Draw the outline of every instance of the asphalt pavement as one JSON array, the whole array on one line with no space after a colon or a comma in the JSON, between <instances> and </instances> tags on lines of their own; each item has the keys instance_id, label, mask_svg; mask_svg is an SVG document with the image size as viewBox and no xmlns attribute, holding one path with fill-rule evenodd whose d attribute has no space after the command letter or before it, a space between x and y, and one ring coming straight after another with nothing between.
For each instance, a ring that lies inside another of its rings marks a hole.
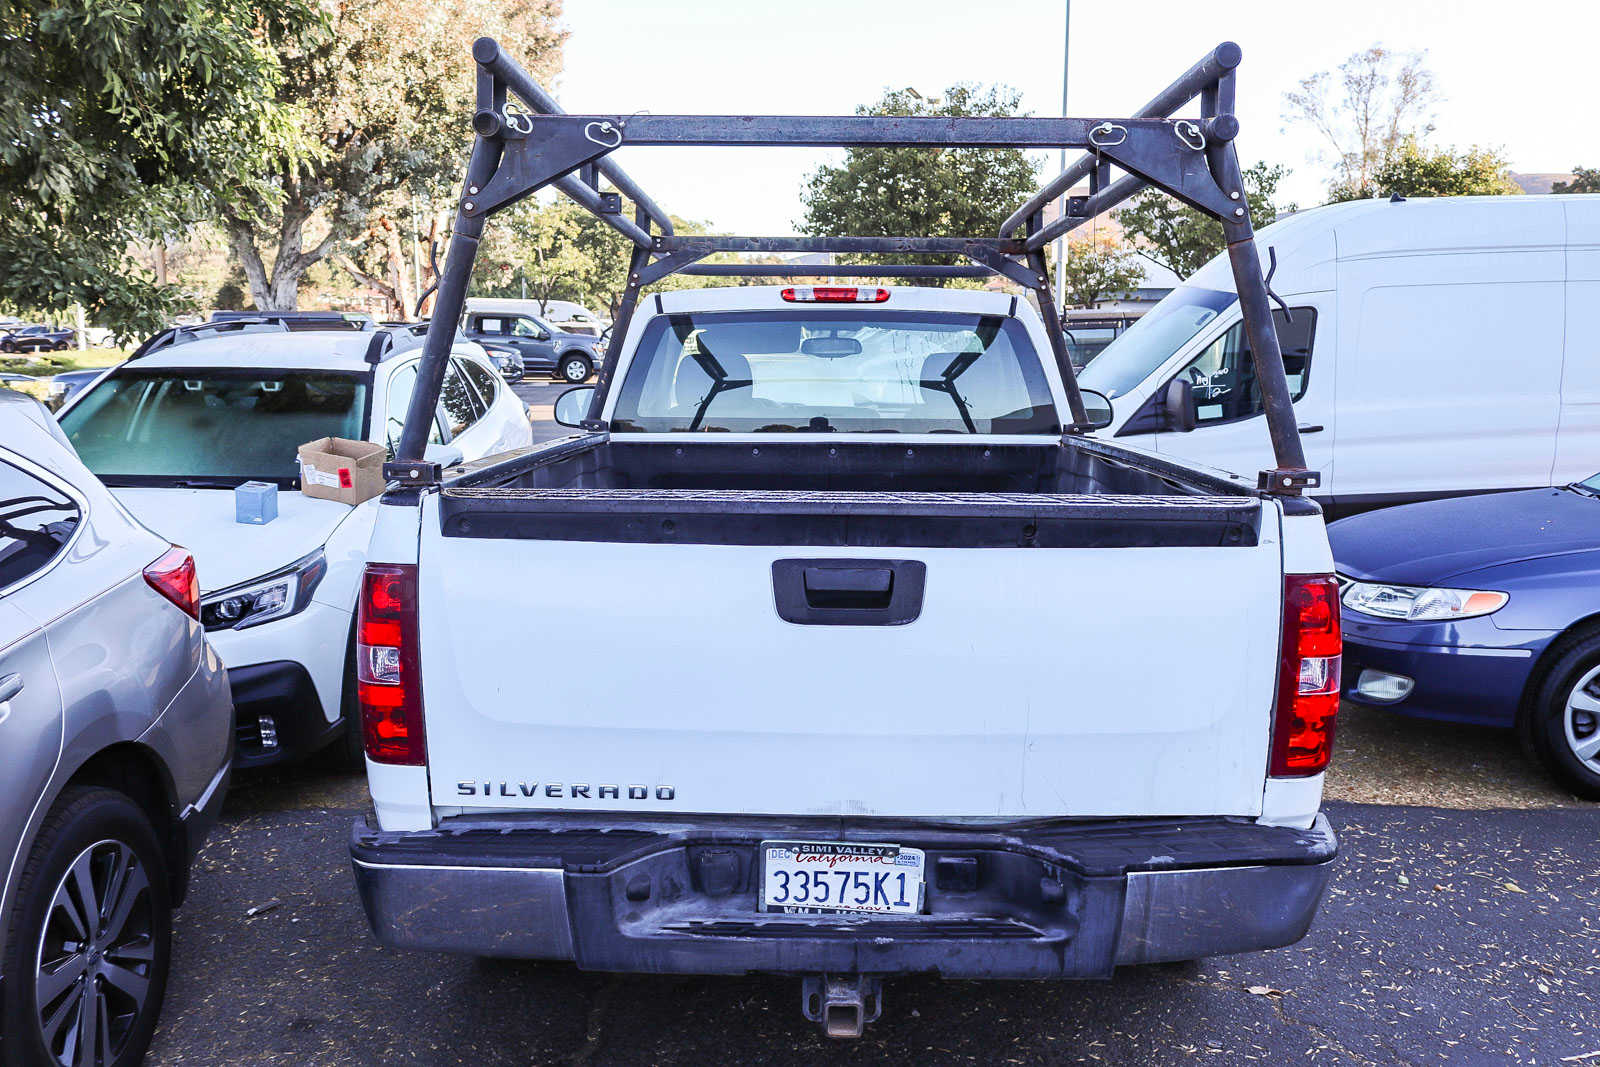
<instances>
[{"instance_id":1,"label":"asphalt pavement","mask_svg":"<svg viewBox=\"0 0 1600 1067\"><path fill-rule=\"evenodd\" d=\"M177 917L174 972L150 1061L156 1064L420 1064L881 1062L1086 1063L1568 1064L1600 1067L1600 812L1550 787L1505 734L1421 723L1346 708L1327 810L1342 840L1337 872L1312 932L1293 948L1185 964L1120 969L1110 980L1068 983L977 983L918 978L887 982L883 1018L857 1043L833 1043L800 1016L799 980L587 975L570 965L495 961L379 948L357 903L346 848L349 825L368 805L363 777L309 769L243 776L230 794L221 825L200 858L189 900ZM564 432L548 415L560 385L519 384L541 438Z\"/></svg>"}]
</instances>

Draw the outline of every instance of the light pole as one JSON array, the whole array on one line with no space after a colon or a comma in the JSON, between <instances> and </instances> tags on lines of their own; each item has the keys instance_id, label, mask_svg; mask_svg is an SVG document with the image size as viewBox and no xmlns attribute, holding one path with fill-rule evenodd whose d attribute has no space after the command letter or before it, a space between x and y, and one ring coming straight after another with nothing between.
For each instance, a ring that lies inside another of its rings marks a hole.
<instances>
[{"instance_id":1,"label":"light pole","mask_svg":"<svg viewBox=\"0 0 1600 1067\"><path fill-rule=\"evenodd\" d=\"M1070 47L1070 16L1071 0L1064 0L1063 76L1062 81L1062 100L1061 111L1062 117L1068 117L1068 74ZM1059 311L1064 305L1065 272L1067 248L1066 234L1062 234L1056 241L1055 302ZM1065 216L1070 190L1065 190L1058 204L1061 217ZM1067 165L1067 150L1063 147L1060 152L1060 168L1065 172Z\"/></svg>"}]
</instances>

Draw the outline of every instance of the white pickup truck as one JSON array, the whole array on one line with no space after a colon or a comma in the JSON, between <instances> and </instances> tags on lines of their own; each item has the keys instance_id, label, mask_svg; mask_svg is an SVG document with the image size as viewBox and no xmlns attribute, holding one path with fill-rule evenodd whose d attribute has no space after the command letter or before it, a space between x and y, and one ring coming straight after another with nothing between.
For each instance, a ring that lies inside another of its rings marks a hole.
<instances>
[{"instance_id":1,"label":"white pickup truck","mask_svg":"<svg viewBox=\"0 0 1600 1067\"><path fill-rule=\"evenodd\" d=\"M1076 391L1054 313L1002 292L848 285L700 289L637 297L636 288L708 245L664 236L638 253L613 352L597 383L562 396L555 417L585 432L441 473L421 459L423 439L407 425L377 517L358 611L357 666L374 814L354 826L351 849L359 891L377 937L393 946L572 961L588 971L800 975L803 1011L835 1036L854 1036L881 1011L881 979L896 974L1013 978L1106 977L1118 966L1284 946L1305 934L1325 889L1337 841L1319 807L1339 694L1339 612L1328 542L1316 504L1276 488L1306 479L1291 463L1253 483L1084 435L1111 414ZM602 637L592 665L529 677L521 629L544 613ZM645 143L764 137L790 119L628 118L627 135ZM547 151L623 141L615 120L542 111L511 173L538 176L536 137L551 122ZM847 144L925 134L909 120L809 119L797 125ZM482 230L474 195L497 196L483 112L456 238ZM1261 353L1274 338L1246 222L1240 273ZM972 118L926 132L989 145L1020 128ZM470 244L441 282L440 317L463 298ZM538 109L541 99L480 42L479 63ZM721 247L829 248L816 239L717 238ZM429 362L446 357L443 335L425 346L416 412L430 411ZM1195 140L1128 121L1169 157ZM1265 361L1263 378L1288 405L1281 366ZM940 239L911 238L908 252L941 250ZM1039 291L1046 275L1003 268Z\"/></svg>"}]
</instances>

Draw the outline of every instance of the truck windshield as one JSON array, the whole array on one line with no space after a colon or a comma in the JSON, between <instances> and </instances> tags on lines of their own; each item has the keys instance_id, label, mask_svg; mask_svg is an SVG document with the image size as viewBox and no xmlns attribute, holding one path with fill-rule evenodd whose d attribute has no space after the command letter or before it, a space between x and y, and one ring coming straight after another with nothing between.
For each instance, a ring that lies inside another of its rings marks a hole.
<instances>
[{"instance_id":1,"label":"truck windshield","mask_svg":"<svg viewBox=\"0 0 1600 1067\"><path fill-rule=\"evenodd\" d=\"M1060 434L1060 422L1035 349L1020 322L1008 317L919 312L784 311L683 314L657 318L648 325L620 390L612 422L612 432L875 432L981 434Z\"/></svg>"},{"instance_id":2,"label":"truck windshield","mask_svg":"<svg viewBox=\"0 0 1600 1067\"><path fill-rule=\"evenodd\" d=\"M1208 323L1238 300L1233 293L1187 286L1176 289L1101 351L1078 377L1083 388L1096 390L1111 398L1124 395L1139 385Z\"/></svg>"},{"instance_id":3,"label":"truck windshield","mask_svg":"<svg viewBox=\"0 0 1600 1067\"><path fill-rule=\"evenodd\" d=\"M60 424L87 467L108 483L130 485L184 485L228 487L250 479L272 481L289 488L297 478L297 446L326 436L364 439L368 386L360 375L313 371L185 369L116 372L61 416Z\"/></svg>"}]
</instances>

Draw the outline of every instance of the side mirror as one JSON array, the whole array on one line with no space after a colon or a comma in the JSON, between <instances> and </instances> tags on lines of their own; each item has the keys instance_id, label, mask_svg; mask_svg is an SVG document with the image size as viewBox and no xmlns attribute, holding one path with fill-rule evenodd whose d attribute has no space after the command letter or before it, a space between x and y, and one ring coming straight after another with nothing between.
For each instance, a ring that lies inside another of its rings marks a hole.
<instances>
[{"instance_id":1,"label":"side mirror","mask_svg":"<svg viewBox=\"0 0 1600 1067\"><path fill-rule=\"evenodd\" d=\"M557 399L553 407L554 421L563 426L578 428L586 417L595 391L595 386L579 386L563 392Z\"/></svg>"},{"instance_id":2,"label":"side mirror","mask_svg":"<svg viewBox=\"0 0 1600 1067\"><path fill-rule=\"evenodd\" d=\"M1191 432L1197 427L1197 406L1192 383L1185 378L1179 377L1169 382L1164 400L1165 418L1165 429L1177 432Z\"/></svg>"},{"instance_id":3,"label":"side mirror","mask_svg":"<svg viewBox=\"0 0 1600 1067\"><path fill-rule=\"evenodd\" d=\"M1087 428L1093 430L1103 429L1112 423L1114 414L1112 402L1107 396L1095 390L1087 389L1079 389L1088 422Z\"/></svg>"},{"instance_id":4,"label":"side mirror","mask_svg":"<svg viewBox=\"0 0 1600 1067\"><path fill-rule=\"evenodd\" d=\"M438 463L443 468L448 468L462 463L464 458L463 452L459 447L452 444L429 443L425 447L423 459L427 462Z\"/></svg>"}]
</instances>

